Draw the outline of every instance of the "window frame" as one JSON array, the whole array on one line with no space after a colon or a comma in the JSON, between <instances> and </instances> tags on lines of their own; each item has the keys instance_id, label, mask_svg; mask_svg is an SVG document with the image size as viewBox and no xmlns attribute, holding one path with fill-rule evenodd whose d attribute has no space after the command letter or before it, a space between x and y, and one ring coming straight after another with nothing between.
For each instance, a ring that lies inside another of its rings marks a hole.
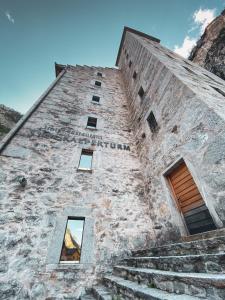
<instances>
[{"instance_id":1,"label":"window frame","mask_svg":"<svg viewBox=\"0 0 225 300\"><path fill-rule=\"evenodd\" d=\"M97 130L97 120L99 120L95 117L88 116L86 128L89 129L93 130ZM91 126L90 123L95 124L95 126Z\"/></svg>"},{"instance_id":2,"label":"window frame","mask_svg":"<svg viewBox=\"0 0 225 300\"><path fill-rule=\"evenodd\" d=\"M137 76L137 71L136 73L135 69L132 76L133 80L136 80Z\"/></svg>"},{"instance_id":3,"label":"window frame","mask_svg":"<svg viewBox=\"0 0 225 300\"><path fill-rule=\"evenodd\" d=\"M94 151L90 149L82 148L81 151L79 162L77 170L80 171L92 172L93 168L92 169L93 163L93 159ZM91 156L92 156L91 163L91 164L90 168L84 168L80 167L80 163L81 161L82 155L86 155L82 153L84 152L89 153L91 153L90 157Z\"/></svg>"},{"instance_id":4,"label":"window frame","mask_svg":"<svg viewBox=\"0 0 225 300\"><path fill-rule=\"evenodd\" d=\"M95 85L97 87L101 87L102 86L102 82L101 81L95 80L94 86Z\"/></svg>"},{"instance_id":5,"label":"window frame","mask_svg":"<svg viewBox=\"0 0 225 300\"><path fill-rule=\"evenodd\" d=\"M100 96L94 95L93 94L91 102L92 101L94 103L100 104ZM92 99L97 98L98 98L98 101Z\"/></svg>"},{"instance_id":6,"label":"window frame","mask_svg":"<svg viewBox=\"0 0 225 300\"><path fill-rule=\"evenodd\" d=\"M85 217L76 217L76 216L74 217L68 216L67 219L64 233L62 245L61 250L59 262L59 264L63 265L68 264L80 264L82 251L83 243L84 232L85 224ZM72 261L65 261L61 260L63 248L64 241L67 227L69 219L70 220L78 220L83 221L82 236L80 251L80 260L78 261L73 260L75 261L70 260Z\"/></svg>"},{"instance_id":7,"label":"window frame","mask_svg":"<svg viewBox=\"0 0 225 300\"><path fill-rule=\"evenodd\" d=\"M103 77L103 73L101 72L97 72L96 76L97 74L97 76L102 78Z\"/></svg>"},{"instance_id":8,"label":"window frame","mask_svg":"<svg viewBox=\"0 0 225 300\"><path fill-rule=\"evenodd\" d=\"M74 206L66 206L63 210L58 212L57 216L53 216L54 222L54 228L52 232L51 239L48 248L46 262L46 267L52 270L65 270L65 268L71 268L77 270L81 270L90 269L95 262L94 251L94 228L95 220L92 216L92 209L73 205ZM85 218L85 224L83 232L82 247L80 262L79 264L75 263L75 264L59 264L61 252L63 243L68 217L75 218Z\"/></svg>"},{"instance_id":9,"label":"window frame","mask_svg":"<svg viewBox=\"0 0 225 300\"><path fill-rule=\"evenodd\" d=\"M138 91L138 95L141 100L141 103L143 101L145 94L145 92L142 86L141 85Z\"/></svg>"},{"instance_id":10,"label":"window frame","mask_svg":"<svg viewBox=\"0 0 225 300\"><path fill-rule=\"evenodd\" d=\"M146 119L150 130L153 134L157 133L159 130L159 126L154 114L153 111L150 111L150 113L148 115L147 119Z\"/></svg>"}]
</instances>

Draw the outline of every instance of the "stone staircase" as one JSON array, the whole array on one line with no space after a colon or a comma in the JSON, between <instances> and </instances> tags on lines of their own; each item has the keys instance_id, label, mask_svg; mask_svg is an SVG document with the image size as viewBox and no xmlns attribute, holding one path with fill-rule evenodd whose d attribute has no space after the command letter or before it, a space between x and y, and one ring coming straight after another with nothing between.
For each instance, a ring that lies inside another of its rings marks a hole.
<instances>
[{"instance_id":1,"label":"stone staircase","mask_svg":"<svg viewBox=\"0 0 225 300\"><path fill-rule=\"evenodd\" d=\"M178 243L165 245L149 249L133 251L132 256L124 260L118 265L114 266L112 274L108 274L103 277L101 284L92 288L91 294L86 296L87 300L96 299L101 300L144 299L149 299L160 300L164 299L173 300L195 300L199 299L220 300L225 299L225 230L217 230L209 233L191 236Z\"/></svg>"}]
</instances>

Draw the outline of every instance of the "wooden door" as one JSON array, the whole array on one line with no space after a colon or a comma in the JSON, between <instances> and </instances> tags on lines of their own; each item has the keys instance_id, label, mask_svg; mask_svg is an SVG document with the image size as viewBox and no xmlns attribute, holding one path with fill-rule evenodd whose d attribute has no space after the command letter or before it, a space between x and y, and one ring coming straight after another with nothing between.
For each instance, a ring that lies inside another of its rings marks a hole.
<instances>
[{"instance_id":1,"label":"wooden door","mask_svg":"<svg viewBox=\"0 0 225 300\"><path fill-rule=\"evenodd\" d=\"M193 234L211 230L216 229L216 227L211 216L199 191L194 181L192 176L185 163L183 162L167 176L173 193L173 194L181 213L183 214L186 224L190 234Z\"/></svg>"}]
</instances>

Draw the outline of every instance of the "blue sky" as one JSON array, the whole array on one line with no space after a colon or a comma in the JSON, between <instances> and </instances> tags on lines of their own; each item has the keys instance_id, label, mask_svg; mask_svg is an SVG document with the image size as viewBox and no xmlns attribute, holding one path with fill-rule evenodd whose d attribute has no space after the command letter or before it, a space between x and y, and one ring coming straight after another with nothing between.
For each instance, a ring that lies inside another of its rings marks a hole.
<instances>
[{"instance_id":1,"label":"blue sky","mask_svg":"<svg viewBox=\"0 0 225 300\"><path fill-rule=\"evenodd\" d=\"M21 112L25 113L55 78L54 69L54 62L73 65L80 64L99 66L114 66L124 24L161 39L161 44L181 54L186 55L209 21L223 10L225 6L225 0L109 0L0 0L0 58L1 62L0 83L0 102Z\"/></svg>"}]
</instances>

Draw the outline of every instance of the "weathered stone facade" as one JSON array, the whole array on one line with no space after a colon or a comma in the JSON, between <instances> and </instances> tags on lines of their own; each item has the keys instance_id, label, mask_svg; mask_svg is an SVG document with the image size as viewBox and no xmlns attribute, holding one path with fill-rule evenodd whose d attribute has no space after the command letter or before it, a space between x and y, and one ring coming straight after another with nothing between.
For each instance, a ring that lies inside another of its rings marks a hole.
<instances>
[{"instance_id":1,"label":"weathered stone facade","mask_svg":"<svg viewBox=\"0 0 225 300\"><path fill-rule=\"evenodd\" d=\"M0 295L1 299L76 299L97 282L103 272L109 270L114 263L134 250L161 243L165 241L177 240L187 233L183 220L170 193L164 174L180 158L184 159L192 173L214 220L218 228L223 226L225 222L224 198L225 194L224 161L225 129L225 106L224 97L212 87L225 91L224 81L193 63L187 61L161 46L157 41L126 29L118 58L119 69L78 66L57 66L57 79L31 110L19 123L17 127L4 139L1 148L1 187L0 194L2 211L0 233L2 249L1 254L1 272ZM82 216L88 219L85 235L85 250L80 264L71 265L59 264L60 249L67 216ZM89 149L94 150L92 172L78 170L81 149ZM157 132L152 134L146 120L150 111L154 112L159 128ZM86 128L88 117L96 117L98 121L96 130ZM92 95L100 96L99 104L92 101ZM138 94L141 85L144 91L142 99ZM20 184L20 178L26 178L25 187ZM95 85L96 79L102 83L101 88ZM132 78L134 70L137 74L136 79ZM103 77L97 76L97 72L101 72Z\"/></svg>"},{"instance_id":2,"label":"weathered stone facade","mask_svg":"<svg viewBox=\"0 0 225 300\"><path fill-rule=\"evenodd\" d=\"M218 88L219 92L225 91L224 81L207 71L173 53L159 44L130 32L127 32L124 44L124 52L121 56L119 63L128 92L130 102L132 126L134 133L139 155L143 168L143 173L145 185L145 198L149 201L151 217L154 222L157 238L177 238L176 234L185 233L182 219L170 194L163 175L167 169L182 157L188 165L195 179L218 228L223 226L225 222L224 197L225 179L223 174L225 165L224 158L224 145L223 141L225 137L224 125L225 115L225 107L224 96L213 88ZM159 131L153 135L149 129L147 120L150 110L154 113L159 126ZM144 99L139 98L138 91L141 85L145 92ZM138 75L136 79L131 79L134 69ZM130 59L133 65L129 68ZM128 60L125 51L129 54Z\"/></svg>"},{"instance_id":3,"label":"weathered stone facade","mask_svg":"<svg viewBox=\"0 0 225 300\"><path fill-rule=\"evenodd\" d=\"M1 217L1 243L3 247L1 254L2 277L1 299L12 297L40 299L48 297L78 297L85 287L91 286L96 279L97 274L118 257L122 256L132 249L146 245L155 238L147 204L144 199L142 174L133 135L129 127L128 119L129 115L128 105L120 73L115 69L99 69L103 74L101 89L93 85L96 75L97 68L76 66L68 68L39 106L14 137L10 143L4 150L1 157L1 205L3 213ZM84 264L72 266L49 265L47 260L48 252L54 251L51 240L59 237L53 234L56 220L63 215L63 211L69 207L89 209L89 215L94 221L94 245L89 248L94 263L88 265ZM77 169L82 148L90 148L94 150L93 167L93 173L78 171ZM98 120L98 130L86 129L87 116L96 116ZM27 180L26 188L22 188L16 180L17 176L24 176ZM96 104L91 101L93 94L101 97L100 104ZM124 145L129 145L131 151L124 149ZM98 144L92 146L90 142Z\"/></svg>"}]
</instances>

